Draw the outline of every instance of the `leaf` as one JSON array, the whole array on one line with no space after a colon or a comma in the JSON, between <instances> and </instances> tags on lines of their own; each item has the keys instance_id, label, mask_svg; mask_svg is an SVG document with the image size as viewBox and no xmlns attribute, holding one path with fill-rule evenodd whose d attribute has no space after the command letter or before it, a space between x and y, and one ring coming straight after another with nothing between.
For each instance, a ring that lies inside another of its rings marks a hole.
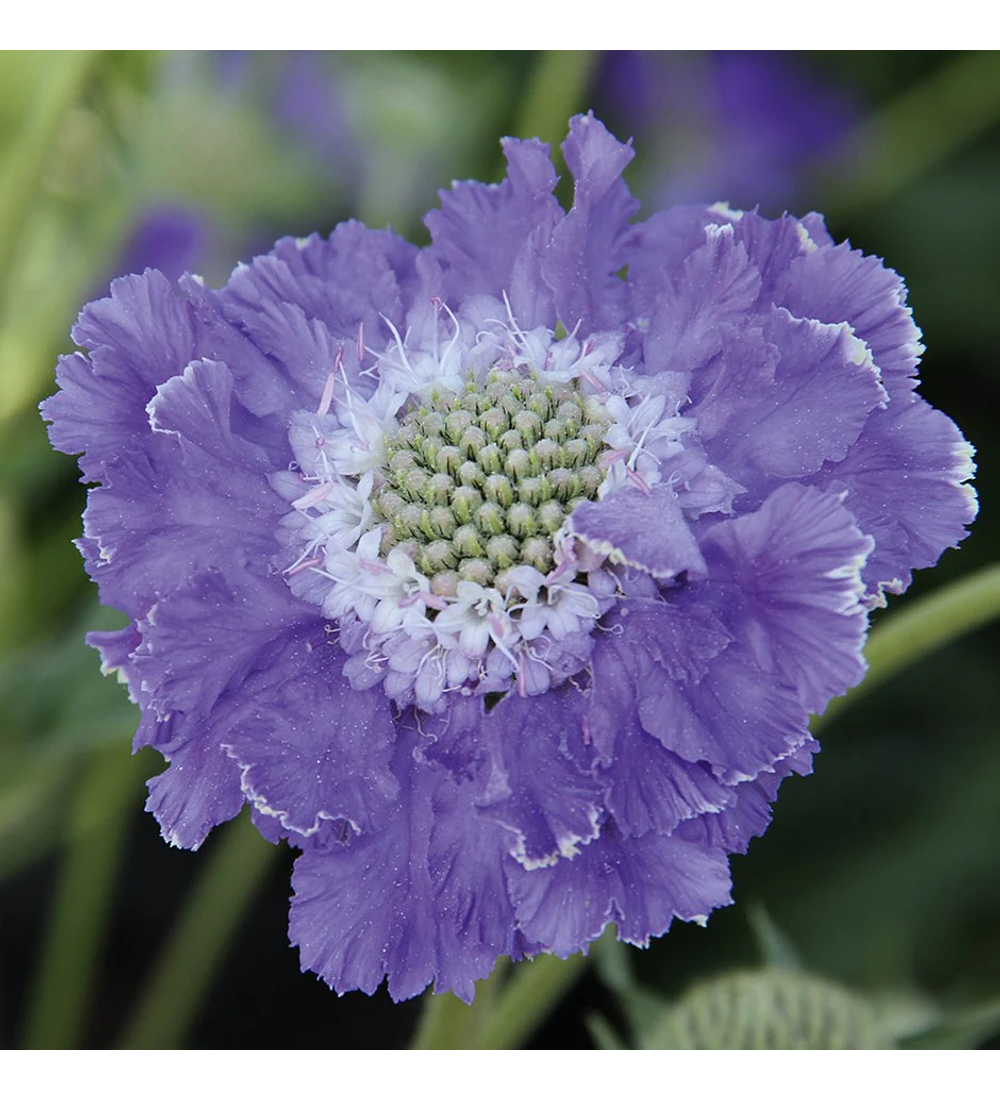
<instances>
[{"instance_id":1,"label":"leaf","mask_svg":"<svg viewBox=\"0 0 1000 1100\"><path fill-rule=\"evenodd\" d=\"M666 1012L643 1044L646 1049L883 1049L890 1046L873 1005L859 995L822 977L770 966L759 970L733 971L696 984Z\"/></svg>"}]
</instances>

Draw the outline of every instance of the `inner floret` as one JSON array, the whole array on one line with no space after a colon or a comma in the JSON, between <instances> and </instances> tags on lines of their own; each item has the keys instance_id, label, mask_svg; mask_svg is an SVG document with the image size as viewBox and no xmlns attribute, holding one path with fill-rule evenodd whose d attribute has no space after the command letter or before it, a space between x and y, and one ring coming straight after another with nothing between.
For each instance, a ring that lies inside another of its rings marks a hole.
<instances>
[{"instance_id":1,"label":"inner floret","mask_svg":"<svg viewBox=\"0 0 1000 1100\"><path fill-rule=\"evenodd\" d=\"M399 548L430 581L431 592L440 597L454 597L462 580L506 590L509 569L527 564L545 575L555 564L553 537L574 507L583 501L595 500L608 468L599 462L613 418L599 398L581 396L574 382L494 367L482 381L468 380L462 392L432 390L399 419L399 428L386 439L386 458L370 498L375 521L382 525L381 555Z\"/></svg>"},{"instance_id":2,"label":"inner floret","mask_svg":"<svg viewBox=\"0 0 1000 1100\"><path fill-rule=\"evenodd\" d=\"M621 333L598 333L579 340L574 332L519 328L508 304L478 299L456 316L439 299L430 300L437 323L402 334L386 319L392 337L382 352L364 345L359 331L358 361L371 354L378 365L360 370L352 381L339 352L315 412L303 409L292 415L288 432L295 463L272 476L272 486L292 504L279 532L281 568L296 595L318 605L348 657L344 673L359 690L379 683L394 703L435 711L449 692L539 694L577 674L588 660L591 633L618 595L618 567L596 543L578 537L569 521L576 506L605 499L628 484L648 493L660 478L660 463L679 454L691 424L678 414L680 398L621 362L625 342Z\"/></svg>"}]
</instances>

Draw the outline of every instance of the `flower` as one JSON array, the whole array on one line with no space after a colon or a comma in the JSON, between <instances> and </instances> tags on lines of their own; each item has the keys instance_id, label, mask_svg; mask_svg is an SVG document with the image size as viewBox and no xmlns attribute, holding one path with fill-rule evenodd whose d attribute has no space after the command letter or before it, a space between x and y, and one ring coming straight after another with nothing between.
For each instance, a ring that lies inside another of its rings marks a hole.
<instances>
[{"instance_id":1,"label":"flower","mask_svg":"<svg viewBox=\"0 0 1000 1100\"><path fill-rule=\"evenodd\" d=\"M921 345L897 274L828 235L819 217L769 219L720 206L671 209L641 223L620 174L633 154L591 116L573 118L563 150L576 187L570 211L557 205L548 148L537 141L504 141L509 177L501 184L456 183L426 220L433 241L426 249L349 222L328 238L285 239L214 291L186 276L176 290L155 270L116 281L110 298L87 306L73 333L83 352L59 361L60 392L42 404L55 448L76 454L91 489L80 547L103 600L130 616L125 629L89 637L142 709L135 747L155 746L170 766L150 782L149 805L169 842L192 849L247 802L263 835L298 846L290 924L303 963L340 992L387 985L394 999L413 997L429 984L467 999L498 957L580 951L613 920L621 939L644 946L677 918L699 922L730 900L728 858L764 830L781 779L812 768L807 717L862 678L867 612L962 538L975 511L970 448L952 423L914 392Z\"/></svg>"},{"instance_id":2,"label":"flower","mask_svg":"<svg viewBox=\"0 0 1000 1100\"><path fill-rule=\"evenodd\" d=\"M658 136L659 162L647 160L642 168L645 191L660 205L725 197L731 203L749 202L780 211L800 197L811 174L835 157L842 171L848 169L848 134L858 119L860 104L847 88L812 72L787 52L726 50L700 53L663 51L607 51L597 79L597 94L637 137Z\"/></svg>"}]
</instances>

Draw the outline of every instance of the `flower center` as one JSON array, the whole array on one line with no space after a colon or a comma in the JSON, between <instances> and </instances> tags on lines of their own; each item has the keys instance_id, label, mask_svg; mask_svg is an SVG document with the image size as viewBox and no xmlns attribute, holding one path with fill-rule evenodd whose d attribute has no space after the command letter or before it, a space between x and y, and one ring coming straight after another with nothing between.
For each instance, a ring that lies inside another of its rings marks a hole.
<instances>
[{"instance_id":1,"label":"flower center","mask_svg":"<svg viewBox=\"0 0 1000 1100\"><path fill-rule=\"evenodd\" d=\"M461 580L504 589L504 571L526 564L546 574L555 562L552 537L578 502L596 499L607 470L598 463L612 419L603 402L579 394L574 383L494 367L481 383L470 379L462 393L432 391L401 418L398 429L386 440L386 459L370 501L377 521L382 523L381 554L400 548L430 580L433 594L453 597Z\"/></svg>"}]
</instances>

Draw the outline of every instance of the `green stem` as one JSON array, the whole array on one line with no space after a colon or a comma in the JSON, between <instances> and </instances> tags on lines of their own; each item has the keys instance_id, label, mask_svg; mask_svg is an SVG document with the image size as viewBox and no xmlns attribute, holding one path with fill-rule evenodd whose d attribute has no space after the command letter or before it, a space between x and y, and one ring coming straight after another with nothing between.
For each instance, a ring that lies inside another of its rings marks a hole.
<instances>
[{"instance_id":1,"label":"green stem","mask_svg":"<svg viewBox=\"0 0 1000 1100\"><path fill-rule=\"evenodd\" d=\"M530 1036L587 966L589 958L578 953L565 961L547 954L518 964L511 969L508 960L502 958L491 976L478 984L473 1003L468 1006L451 994L425 996L423 1014L411 1049L517 1049Z\"/></svg>"},{"instance_id":2,"label":"green stem","mask_svg":"<svg viewBox=\"0 0 1000 1100\"><path fill-rule=\"evenodd\" d=\"M814 719L813 728L824 725L845 706L856 702L898 671L959 637L1000 616L1000 565L992 565L958 580L894 613L873 630L864 652L869 668L865 679L845 696L833 699L823 714Z\"/></svg>"},{"instance_id":3,"label":"green stem","mask_svg":"<svg viewBox=\"0 0 1000 1100\"><path fill-rule=\"evenodd\" d=\"M491 976L477 983L473 1003L468 1005L452 994L426 994L419 1026L410 1049L476 1049L478 1036L488 1021L501 992L501 987L509 970L509 960L500 957Z\"/></svg>"},{"instance_id":4,"label":"green stem","mask_svg":"<svg viewBox=\"0 0 1000 1100\"><path fill-rule=\"evenodd\" d=\"M121 1038L121 1049L173 1049L182 1044L236 929L275 861L279 849L264 840L245 815L228 826L211 853L160 956L139 1005Z\"/></svg>"},{"instance_id":5,"label":"green stem","mask_svg":"<svg viewBox=\"0 0 1000 1100\"><path fill-rule=\"evenodd\" d=\"M116 743L95 753L81 782L69 823L66 850L50 914L41 957L27 1011L23 1044L26 1049L68 1049L80 1046L94 967L101 955L117 877L127 837L128 818L141 793L140 772L145 775L145 764L128 755L124 746Z\"/></svg>"},{"instance_id":6,"label":"green stem","mask_svg":"<svg viewBox=\"0 0 1000 1100\"><path fill-rule=\"evenodd\" d=\"M828 214L838 218L885 200L919 174L947 158L953 152L987 130L1000 115L1000 66L994 51L972 51L945 63L927 78L909 88L883 108L865 119L837 154L837 165L830 168L839 178L823 203Z\"/></svg>"},{"instance_id":7,"label":"green stem","mask_svg":"<svg viewBox=\"0 0 1000 1100\"><path fill-rule=\"evenodd\" d=\"M583 108L597 55L596 51L544 51L540 56L521 102L513 132L514 136L522 138L536 137L555 145L565 137L569 117Z\"/></svg>"},{"instance_id":8,"label":"green stem","mask_svg":"<svg viewBox=\"0 0 1000 1100\"><path fill-rule=\"evenodd\" d=\"M576 954L565 960L551 955L542 955L517 965L477 1037L476 1049L519 1049L533 1033L572 985L579 979L590 960L584 954Z\"/></svg>"},{"instance_id":9,"label":"green stem","mask_svg":"<svg viewBox=\"0 0 1000 1100\"><path fill-rule=\"evenodd\" d=\"M53 55L39 54L39 61L49 68L48 79L43 80L29 116L6 153L0 178L0 298L11 265L16 262L17 246L28 219L27 215L37 196L40 182L50 150L66 111L76 102L100 55L98 51L66 51Z\"/></svg>"}]
</instances>

